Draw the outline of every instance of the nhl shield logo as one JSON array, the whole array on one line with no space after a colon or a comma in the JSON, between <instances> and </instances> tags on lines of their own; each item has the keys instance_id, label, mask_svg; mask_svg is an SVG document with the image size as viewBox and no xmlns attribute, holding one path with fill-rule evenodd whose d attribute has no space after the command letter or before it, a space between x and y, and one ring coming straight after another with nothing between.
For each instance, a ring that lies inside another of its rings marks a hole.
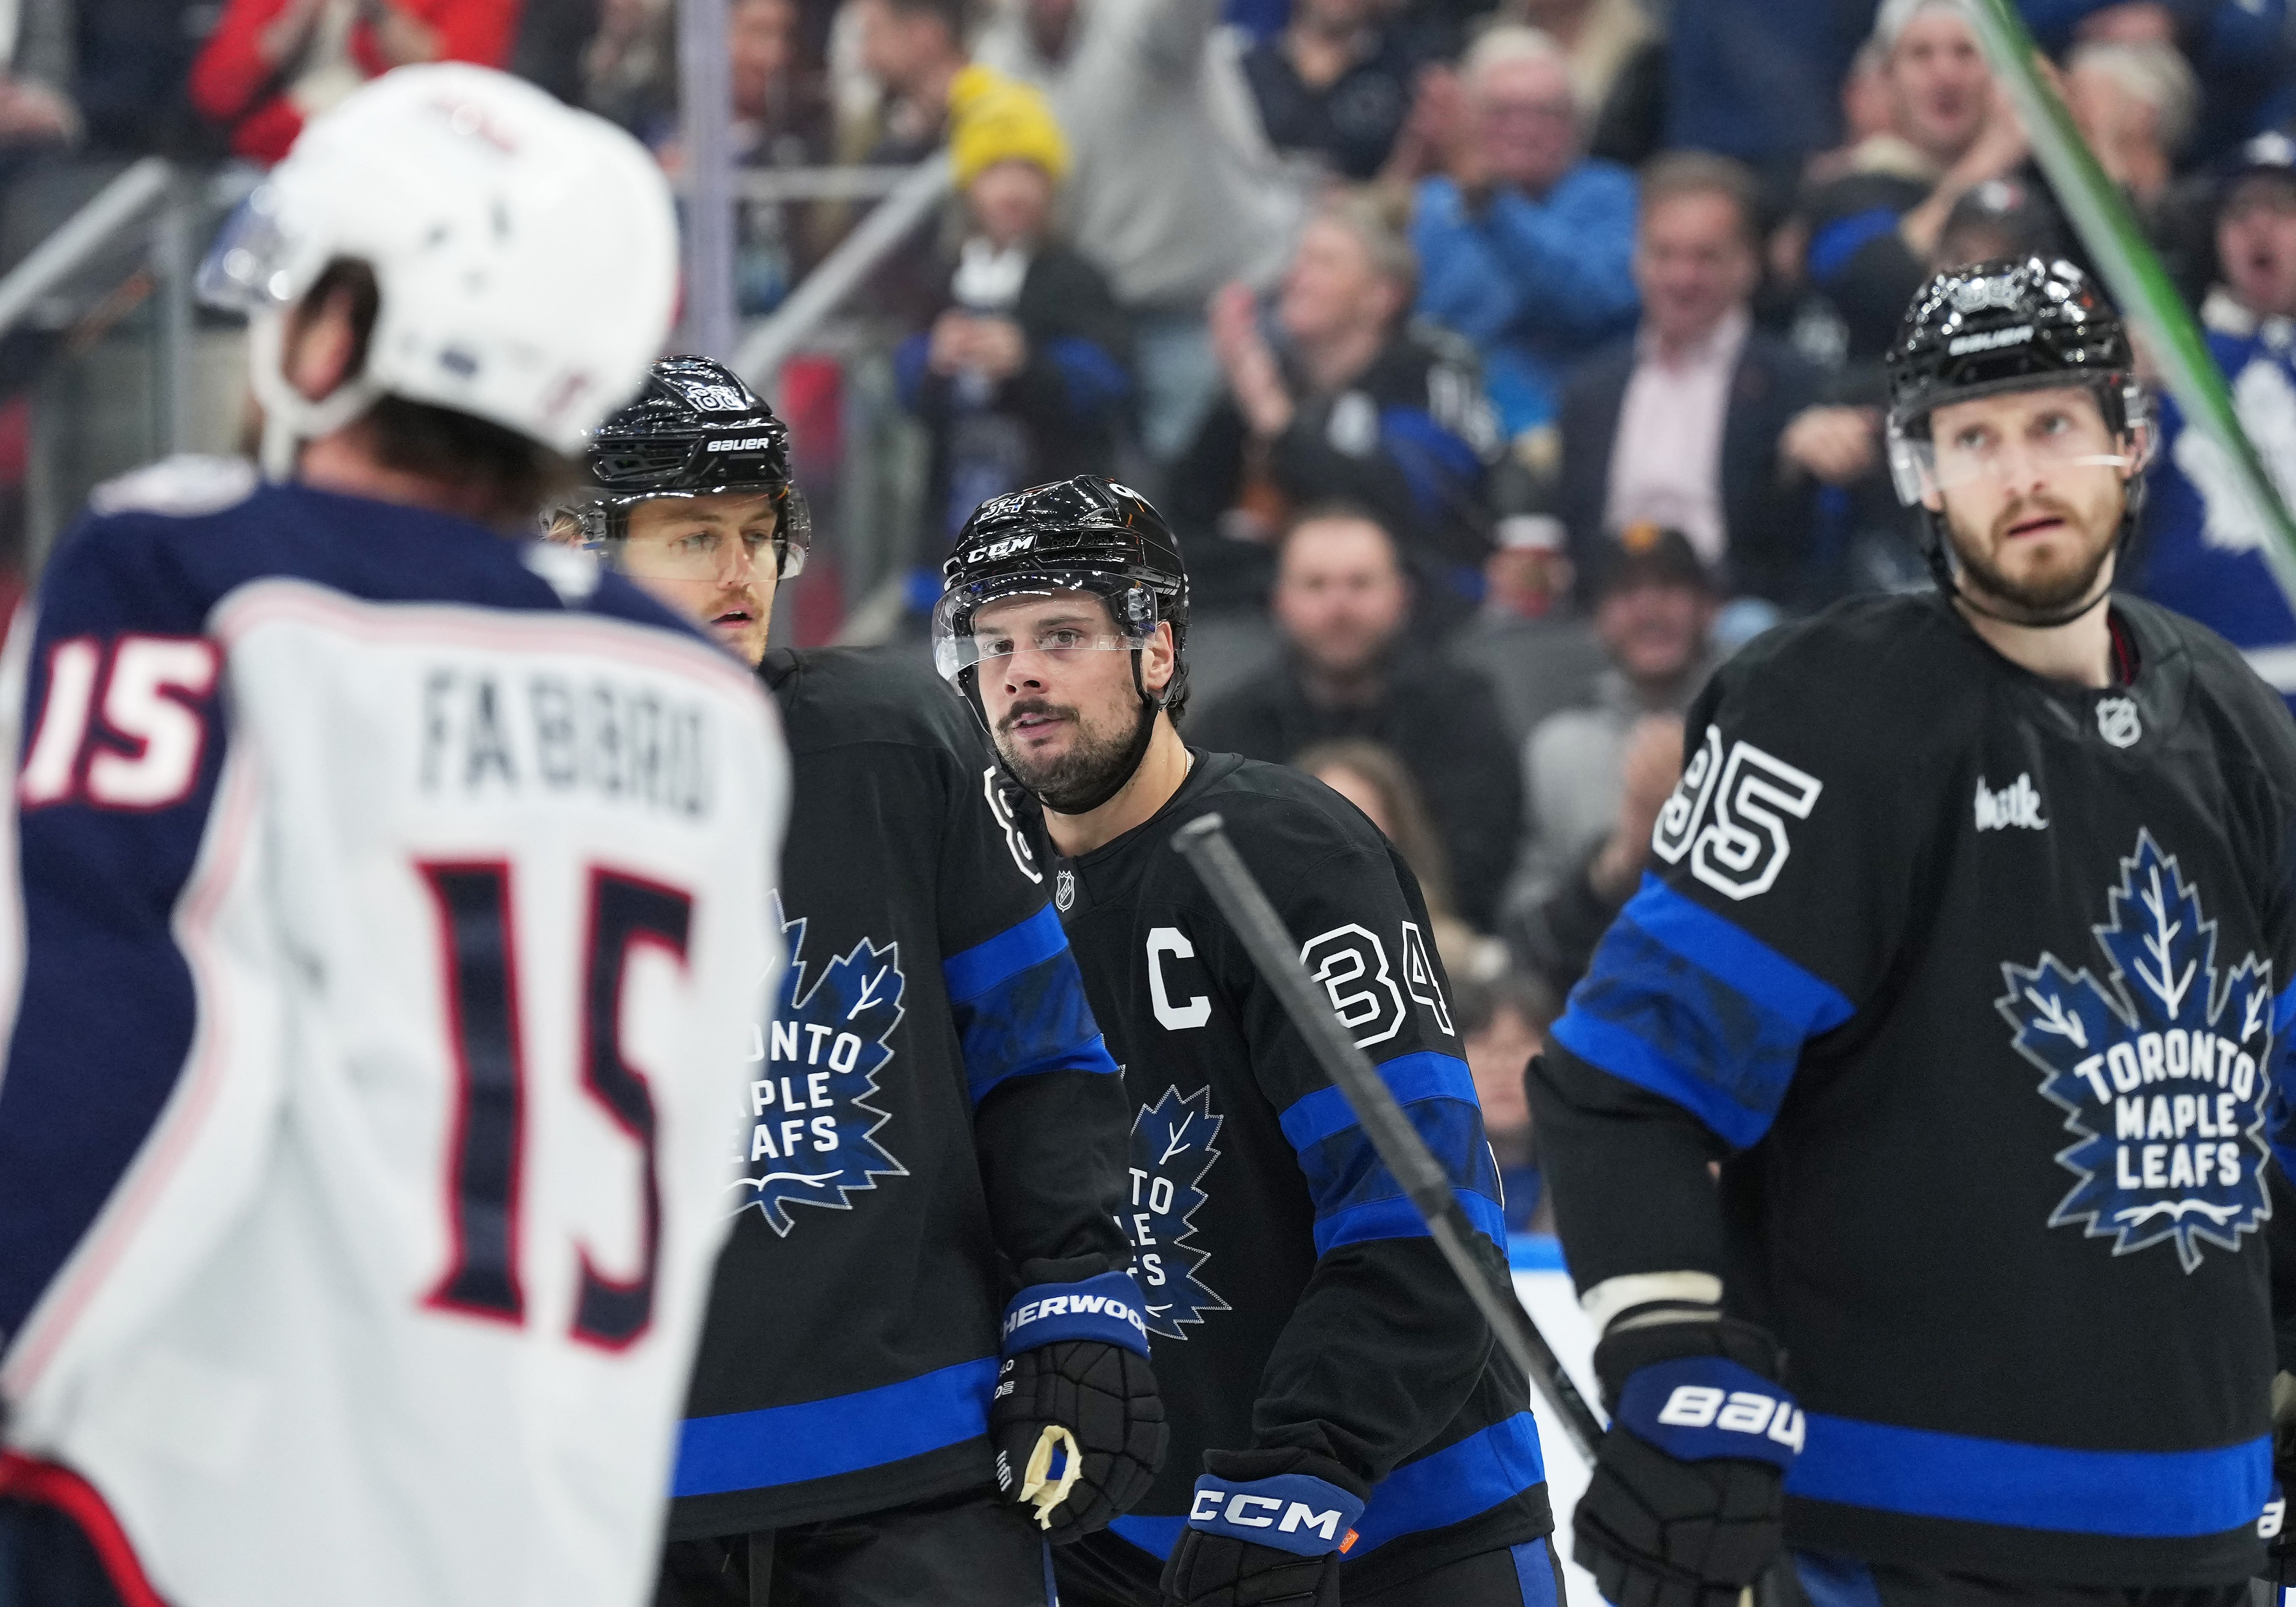
<instances>
[{"instance_id":1,"label":"nhl shield logo","mask_svg":"<svg viewBox=\"0 0 2296 1607\"><path fill-rule=\"evenodd\" d=\"M2143 735L2138 707L2134 700L2127 697L2101 699L2095 706L2095 717L2100 734L2106 742L2118 749L2132 748Z\"/></svg>"},{"instance_id":2,"label":"nhl shield logo","mask_svg":"<svg viewBox=\"0 0 2296 1607\"><path fill-rule=\"evenodd\" d=\"M2112 1240L2115 1256L2169 1243L2187 1274L2202 1265L2204 1243L2234 1251L2272 1215L2262 1171L2268 1153L2263 1136L2275 1034L2272 964L2251 952L2220 972L2216 923L2206 916L2198 890L2148 833L2143 831L2105 899L2106 922L2091 930L2109 964L2103 977L2045 953L2036 966L2003 965L2006 990L1996 1003L2019 1054L2043 1074L2038 1092L2065 1114L2062 1127L2074 1140L2054 1157L2077 1180L2049 1217L2049 1225Z\"/></svg>"},{"instance_id":3,"label":"nhl shield logo","mask_svg":"<svg viewBox=\"0 0 2296 1607\"><path fill-rule=\"evenodd\" d=\"M1062 914L1069 912L1074 904L1076 889L1075 874L1072 870L1064 869L1057 872L1054 889L1054 902L1057 911Z\"/></svg>"}]
</instances>

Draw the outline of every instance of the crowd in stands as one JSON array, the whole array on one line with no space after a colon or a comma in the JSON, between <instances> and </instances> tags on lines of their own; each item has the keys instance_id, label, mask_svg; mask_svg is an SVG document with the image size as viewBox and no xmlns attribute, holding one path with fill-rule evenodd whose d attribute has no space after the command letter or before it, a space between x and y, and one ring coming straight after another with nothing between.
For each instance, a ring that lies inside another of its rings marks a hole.
<instances>
[{"instance_id":1,"label":"crowd in stands","mask_svg":"<svg viewBox=\"0 0 2296 1607\"><path fill-rule=\"evenodd\" d=\"M1891 492L1882 447L1883 355L1912 291L1935 267L2003 255L2087 258L1955 0L728 0L735 159L748 170L948 158L953 197L866 290L928 467L912 562L926 577L973 505L1002 490L1091 470L1148 490L1181 532L1194 584L1193 742L1313 770L1382 824L1424 881L1520 1226L1537 1208L1518 1071L1644 868L1651 824L1681 765L1685 712L1712 666L1758 630L1858 590L1927 584L1917 534ZM674 0L0 0L0 256L21 254L10 182L60 152L218 152L261 163L351 85L398 61L453 58L504 64L623 125L680 168ZM2296 52L2288 0L2019 0L2080 131L2203 323L2251 435L2285 491L2296 491ZM2165 402L2144 520L2120 579L2221 629L2296 701L2296 621L2263 566L2264 532L2218 447ZM854 203L748 200L737 225L742 312L767 314L853 224Z\"/></svg>"}]
</instances>

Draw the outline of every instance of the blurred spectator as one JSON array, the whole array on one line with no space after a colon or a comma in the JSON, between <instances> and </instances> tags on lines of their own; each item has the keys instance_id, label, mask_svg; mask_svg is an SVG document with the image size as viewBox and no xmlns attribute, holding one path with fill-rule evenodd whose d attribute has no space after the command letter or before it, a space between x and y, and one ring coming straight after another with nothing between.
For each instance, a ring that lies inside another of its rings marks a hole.
<instances>
[{"instance_id":1,"label":"blurred spectator","mask_svg":"<svg viewBox=\"0 0 2296 1607\"><path fill-rule=\"evenodd\" d=\"M1279 152L1313 154L1341 176L1357 181L1372 178L1385 163L1410 106L1414 62L1398 37L1384 27L1382 0L1296 0L1284 31L1251 47L1242 61L1268 141Z\"/></svg>"},{"instance_id":2,"label":"blurred spectator","mask_svg":"<svg viewBox=\"0 0 2296 1607\"><path fill-rule=\"evenodd\" d=\"M1322 781L1364 813L1382 831L1418 881L1429 912L1434 940L1447 972L1456 980L1505 964L1504 947L1479 935L1458 917L1447 857L1417 787L1400 758L1387 746L1364 739L1342 739L1313 744L1292 758L1290 766Z\"/></svg>"},{"instance_id":3,"label":"blurred spectator","mask_svg":"<svg viewBox=\"0 0 2296 1607\"><path fill-rule=\"evenodd\" d=\"M0 28L0 179L4 179L14 159L31 152L74 143L83 133L81 116L70 93L73 78L73 13L66 0L20 0Z\"/></svg>"},{"instance_id":4,"label":"blurred spectator","mask_svg":"<svg viewBox=\"0 0 2296 1607\"><path fill-rule=\"evenodd\" d=\"M508 58L521 0L226 0L216 28L193 65L190 84L193 103L203 117L227 133L234 153L267 164L283 156L308 119L331 108L366 79L399 65L455 60L500 68Z\"/></svg>"},{"instance_id":5,"label":"blurred spectator","mask_svg":"<svg viewBox=\"0 0 2296 1607\"><path fill-rule=\"evenodd\" d=\"M2034 255L2053 258L2062 253L2062 221L2050 200L2019 176L1987 180L1965 192L1949 214L1931 261L1938 268L2003 258L2020 259Z\"/></svg>"},{"instance_id":6,"label":"blurred spectator","mask_svg":"<svg viewBox=\"0 0 2296 1607\"><path fill-rule=\"evenodd\" d=\"M1553 422L1561 375L1570 364L1632 325L1636 303L1629 268L1636 207L1635 177L1620 166L1582 156L1568 64L1551 39L1534 29L1502 26L1482 36L1462 65L1467 111L1442 174L1419 185L1412 238L1423 269L1417 310L1468 339L1483 356L1486 381L1504 434L1511 439Z\"/></svg>"},{"instance_id":7,"label":"blurred spectator","mask_svg":"<svg viewBox=\"0 0 2296 1607\"><path fill-rule=\"evenodd\" d=\"M643 138L659 141L675 120L676 110L676 71L672 0L601 0L598 26L582 52L579 64L580 103Z\"/></svg>"},{"instance_id":8,"label":"blurred spectator","mask_svg":"<svg viewBox=\"0 0 2296 1607\"><path fill-rule=\"evenodd\" d=\"M1365 199L1348 198L1329 204L1304 228L1275 304L1274 340L1262 331L1256 298L1240 283L1223 289L1212 306L1212 336L1227 391L1170 475L1167 498L1181 531L1201 607L1257 605L1273 568L1267 545L1302 505L1339 497L1373 510L1407 554L1432 620L1464 616L1467 585L1488 550L1484 467L1495 444L1471 365L1405 327L1415 267L1410 249Z\"/></svg>"},{"instance_id":9,"label":"blurred spectator","mask_svg":"<svg viewBox=\"0 0 2296 1607\"><path fill-rule=\"evenodd\" d=\"M1957 0L1885 0L1874 26L1892 102L1892 136L1867 140L1852 158L1850 170L1815 189L1802 206L1808 226L1808 280L1840 319L1846 354L1854 363L1872 363L1888 348L1909 300L1926 277L1946 222L1958 201L1973 186L2018 171L2029 156L2024 131L1993 82Z\"/></svg>"},{"instance_id":10,"label":"blurred spectator","mask_svg":"<svg viewBox=\"0 0 2296 1607\"><path fill-rule=\"evenodd\" d=\"M1702 562L1731 578L1735 588L1787 604L1805 592L1816 480L1852 480L1874 463L1871 422L1857 421L1849 444L1837 443L1824 427L1843 414L1829 409L1815 428L1790 428L1819 398L1823 376L1785 340L1752 326L1749 305L1761 270L1752 178L1727 158L1685 152L1662 158L1645 171L1632 270L1644 311L1639 333L1584 365L1571 379L1562 406L1559 509L1581 562L1612 530L1647 521L1681 529Z\"/></svg>"},{"instance_id":11,"label":"blurred spectator","mask_svg":"<svg viewBox=\"0 0 2296 1607\"><path fill-rule=\"evenodd\" d=\"M1450 644L1454 660L1487 677L1496 695L1511 751L1519 750L1533 728L1550 714L1588 699L1606 660L1600 643L1575 600L1574 569L1567 553L1564 527L1552 513L1522 513L1502 518L1496 523L1496 548L1486 562L1484 599L1477 613Z\"/></svg>"},{"instance_id":12,"label":"blurred spectator","mask_svg":"<svg viewBox=\"0 0 2296 1607\"><path fill-rule=\"evenodd\" d=\"M2296 709L2296 620L2266 561L2264 548L2275 537L2242 488L2226 456L2205 433L2190 428L2172 398L2161 398L2161 440L2144 515L2148 539L2137 586L2144 595L2205 623L2245 652L2252 667ZM2249 143L2221 177L2215 234L2220 281L2203 306L2207 343L2231 388L2235 412L2286 504L2296 505L2296 140L2268 134Z\"/></svg>"},{"instance_id":13,"label":"blurred spectator","mask_svg":"<svg viewBox=\"0 0 2296 1607\"><path fill-rule=\"evenodd\" d=\"M1489 686L1480 676L1412 647L1406 639L1413 591L1389 532L1370 511L1334 506L1304 512L1282 543L1273 612L1287 653L1280 667L1220 698L1191 718L1186 735L1198 747L1282 763L1316 742L1355 737L1382 742L1397 753L1424 796L1454 872L1460 915L1477 930L1488 930L1512 856L1520 803L1519 783Z\"/></svg>"},{"instance_id":14,"label":"blurred spectator","mask_svg":"<svg viewBox=\"0 0 2296 1607\"><path fill-rule=\"evenodd\" d=\"M1592 582L1595 627L1611 660L1591 704L1556 714L1541 724L1522 750L1525 834L1506 905L1506 935L1520 963L1563 996L1584 972L1595 946L1640 881L1658 812L1676 783L1683 759L1682 715L1713 668L1709 639L1717 603L1707 572L1682 532L1645 525L1628 528L1599 550Z\"/></svg>"},{"instance_id":15,"label":"blurred spectator","mask_svg":"<svg viewBox=\"0 0 2296 1607\"><path fill-rule=\"evenodd\" d=\"M1103 277L1076 251L1047 236L1054 199L1070 163L1065 142L1041 93L976 65L960 73L950 94L952 176L963 193L969 225L948 286L947 304L929 330L905 341L895 359L902 397L931 433L931 463L926 506L936 556L980 503L1011 490L1086 472L1114 473L1118 423L1130 394L1128 332Z\"/></svg>"},{"instance_id":16,"label":"blurred spectator","mask_svg":"<svg viewBox=\"0 0 2296 1607\"><path fill-rule=\"evenodd\" d=\"M2106 175L2128 193L2140 220L2150 220L2170 183L2177 158L2192 135L2199 102L2199 82L2182 55L2169 44L2087 43L2075 49L2062 74L2066 98L2076 122Z\"/></svg>"},{"instance_id":17,"label":"blurred spectator","mask_svg":"<svg viewBox=\"0 0 2296 1607\"><path fill-rule=\"evenodd\" d=\"M1506 1226L1512 1233L1552 1231L1552 1214L1544 1194L1525 1081L1530 1060L1545 1048L1547 1031L1560 1011L1557 996L1538 979L1515 972L1487 982L1454 977L1454 1013L1503 1186Z\"/></svg>"},{"instance_id":18,"label":"blurred spectator","mask_svg":"<svg viewBox=\"0 0 2296 1607\"><path fill-rule=\"evenodd\" d=\"M603 0L522 0L507 62L509 70L570 104L581 104L584 92L582 61L588 46L601 29Z\"/></svg>"},{"instance_id":19,"label":"blurred spectator","mask_svg":"<svg viewBox=\"0 0 2296 1607\"><path fill-rule=\"evenodd\" d=\"M1074 152L1077 171L1065 197L1062 222L1067 237L1108 276L1134 328L1143 443L1160 463L1177 456L1191 440L1218 391L1218 373L1210 345L1204 304L1215 290L1235 278L1263 283L1279 262L1291 215L1288 192L1255 167L1249 143L1257 136L1248 91L1213 41L1220 0L1018 0L993 20L976 42L980 61L1046 89Z\"/></svg>"},{"instance_id":20,"label":"blurred spectator","mask_svg":"<svg viewBox=\"0 0 2296 1607\"><path fill-rule=\"evenodd\" d=\"M882 91L878 138L864 160L873 164L912 164L940 147L947 121L949 90L966 63L963 0L849 0L858 26L863 67Z\"/></svg>"},{"instance_id":21,"label":"blurred spectator","mask_svg":"<svg viewBox=\"0 0 2296 1607\"><path fill-rule=\"evenodd\" d=\"M2044 50L2061 58L2067 50L2092 43L2174 47L2193 68L2206 88L2192 142L2192 153L2206 161L2220 160L2244 140L2296 111L2296 86L2291 84L2290 12L2285 0L2020 0L2019 7Z\"/></svg>"},{"instance_id":22,"label":"blurred spectator","mask_svg":"<svg viewBox=\"0 0 2296 1607\"><path fill-rule=\"evenodd\" d=\"M85 129L85 146L94 152L206 155L205 127L193 111L185 87L194 58L226 8L209 0L22 0L25 41L53 26L41 16L61 11L71 38L68 82Z\"/></svg>"},{"instance_id":23,"label":"blurred spectator","mask_svg":"<svg viewBox=\"0 0 2296 1607\"><path fill-rule=\"evenodd\" d=\"M1779 194L1789 194L1808 157L1841 143L1841 92L1873 11L1872 0L1697 0L1671 6L1665 143L1671 148L1708 150L1745 161Z\"/></svg>"},{"instance_id":24,"label":"blurred spectator","mask_svg":"<svg viewBox=\"0 0 2296 1607\"><path fill-rule=\"evenodd\" d=\"M1553 39L1566 58L1573 94L1590 149L1596 154L1635 167L1655 149L1663 136L1665 47L1661 32L1641 0L1513 0L1505 8L1510 20L1528 24Z\"/></svg>"}]
</instances>

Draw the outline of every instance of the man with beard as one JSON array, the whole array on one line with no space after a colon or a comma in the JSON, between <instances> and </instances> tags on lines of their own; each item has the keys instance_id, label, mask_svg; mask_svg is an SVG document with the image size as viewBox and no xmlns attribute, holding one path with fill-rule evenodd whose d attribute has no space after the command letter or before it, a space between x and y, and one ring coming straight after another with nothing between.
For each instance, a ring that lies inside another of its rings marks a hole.
<instances>
[{"instance_id":1,"label":"man with beard","mask_svg":"<svg viewBox=\"0 0 2296 1607\"><path fill-rule=\"evenodd\" d=\"M1898 489L1929 525L1936 594L1856 599L1757 641L1723 668L1690 711L1685 773L1652 833L1653 872L1610 931L1534 1073L1533 1105L1567 1260L1601 1337L1595 1362L1614 1417L1576 1520L1578 1555L1613 1601L1727 1604L1787 1549L1768 1586L1775 1603L2133 1603L2174 1607L2246 1602L2274 1476L2275 1275L2292 1210L2280 1138L2296 961L2296 729L2235 650L2195 624L2110 590L2152 434L2122 322L2074 268L2030 258L1945 272L1921 289L1892 350L1889 441Z\"/></svg>"},{"instance_id":2,"label":"man with beard","mask_svg":"<svg viewBox=\"0 0 2296 1607\"><path fill-rule=\"evenodd\" d=\"M740 1112L726 1111L736 1170L726 1208L736 1219L718 1267L679 1447L658 1607L915 1601L1013 1607L1049 1602L1045 1543L1070 1541L1129 1506L1159 1460L1165 1433L1120 1230L1127 1103L1033 856L991 784L997 772L965 710L936 683L873 652L766 649L776 584L801 570L810 534L803 496L790 482L786 428L732 371L701 357L657 361L644 391L591 438L588 496L569 513L607 561L756 667L786 724L794 781L775 913L791 962Z\"/></svg>"},{"instance_id":3,"label":"man with beard","mask_svg":"<svg viewBox=\"0 0 2296 1607\"><path fill-rule=\"evenodd\" d=\"M1274 898L1308 966L1444 1166L1495 1275L1505 1230L1497 1180L1416 880L1371 822L1318 781L1287 768L1188 749L1174 726L1186 695L1187 579L1164 521L1137 493L1088 475L988 501L962 533L934 618L936 660L993 732L1006 768L1040 807L1055 900L1136 1111L1124 1223L1172 1417L1172 1455L1134 1512L1054 1555L1062 1601L1074 1607L1338 1606L1539 1607L1562 1601L1538 1445L1522 1373L1505 1359L1413 1207L1170 839L1178 825L1215 809Z\"/></svg>"}]
</instances>

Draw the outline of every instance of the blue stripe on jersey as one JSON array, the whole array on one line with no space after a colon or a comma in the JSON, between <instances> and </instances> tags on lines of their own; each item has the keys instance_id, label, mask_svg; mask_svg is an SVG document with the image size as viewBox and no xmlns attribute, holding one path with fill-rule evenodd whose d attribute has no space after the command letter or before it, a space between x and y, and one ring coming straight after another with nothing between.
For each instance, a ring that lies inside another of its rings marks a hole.
<instances>
[{"instance_id":1,"label":"blue stripe on jersey","mask_svg":"<svg viewBox=\"0 0 2296 1607\"><path fill-rule=\"evenodd\" d=\"M680 1497L780 1487L892 1464L986 1435L988 1402L1000 1364L991 1357L948 1366L897 1383L836 1398L684 1421L670 1493Z\"/></svg>"},{"instance_id":2,"label":"blue stripe on jersey","mask_svg":"<svg viewBox=\"0 0 2296 1607\"><path fill-rule=\"evenodd\" d=\"M2268 1438L2210 1449L2180 1452L2133 1452L2068 1449L1912 1429L1809 1412L1805 1446L1784 1486L1792 1496L1913 1515L2045 1530L2144 1538L2196 1537L2252 1526L2267 1501L2272 1478Z\"/></svg>"},{"instance_id":3,"label":"blue stripe on jersey","mask_svg":"<svg viewBox=\"0 0 2296 1607\"><path fill-rule=\"evenodd\" d=\"M1762 1136L1784 1095L1807 1039L1848 1021L1855 1008L1842 993L1732 923L1648 875L1605 937L1553 1035L1581 1060L1683 1105L1725 1140L1742 1149Z\"/></svg>"},{"instance_id":4,"label":"blue stripe on jersey","mask_svg":"<svg viewBox=\"0 0 2296 1607\"><path fill-rule=\"evenodd\" d=\"M1359 1541L1348 1554L1350 1560L1394 1539L1464 1521L1545 1480L1545 1473L1535 1418L1527 1410L1396 1470L1375 1488L1356 1528ZM1129 1543L1160 1558L1168 1557L1186 1524L1185 1518L1134 1514L1114 1519L1109 1529Z\"/></svg>"},{"instance_id":5,"label":"blue stripe on jersey","mask_svg":"<svg viewBox=\"0 0 2296 1607\"><path fill-rule=\"evenodd\" d=\"M1338 1087L1325 1087L1304 1096L1282 1112L1278 1122L1297 1150L1316 1209L1315 1238L1318 1255L1342 1245L1380 1239L1427 1236L1426 1225L1361 1128ZM1455 1056L1423 1051L1394 1057L1378 1068L1422 1139L1447 1173L1456 1197L1476 1228L1501 1244L1506 1236L1498 1182L1467 1067Z\"/></svg>"},{"instance_id":6,"label":"blue stripe on jersey","mask_svg":"<svg viewBox=\"0 0 2296 1607\"><path fill-rule=\"evenodd\" d=\"M1113 1074L1119 1071L1097 1028L1058 916L1049 905L1008 930L943 962L942 968L964 1057L969 1095L974 1106L1008 1078L1063 1070Z\"/></svg>"},{"instance_id":7,"label":"blue stripe on jersey","mask_svg":"<svg viewBox=\"0 0 2296 1607\"><path fill-rule=\"evenodd\" d=\"M1544 1537L1509 1547L1514 1562L1522 1607L1567 1607L1559 1596L1548 1537Z\"/></svg>"},{"instance_id":8,"label":"blue stripe on jersey","mask_svg":"<svg viewBox=\"0 0 2296 1607\"><path fill-rule=\"evenodd\" d=\"M1028 918L982 942L943 960L942 971L947 994L953 1003L964 1003L1069 947L1057 912L1047 903Z\"/></svg>"},{"instance_id":9,"label":"blue stripe on jersey","mask_svg":"<svg viewBox=\"0 0 2296 1607\"><path fill-rule=\"evenodd\" d=\"M1535 1417L1526 1410L1419 1459L1398 1467L1376 1487L1357 1527L1359 1543L1349 1554L1353 1559L1398 1537L1466 1521L1519 1493L1538 1487L1546 1478Z\"/></svg>"}]
</instances>

